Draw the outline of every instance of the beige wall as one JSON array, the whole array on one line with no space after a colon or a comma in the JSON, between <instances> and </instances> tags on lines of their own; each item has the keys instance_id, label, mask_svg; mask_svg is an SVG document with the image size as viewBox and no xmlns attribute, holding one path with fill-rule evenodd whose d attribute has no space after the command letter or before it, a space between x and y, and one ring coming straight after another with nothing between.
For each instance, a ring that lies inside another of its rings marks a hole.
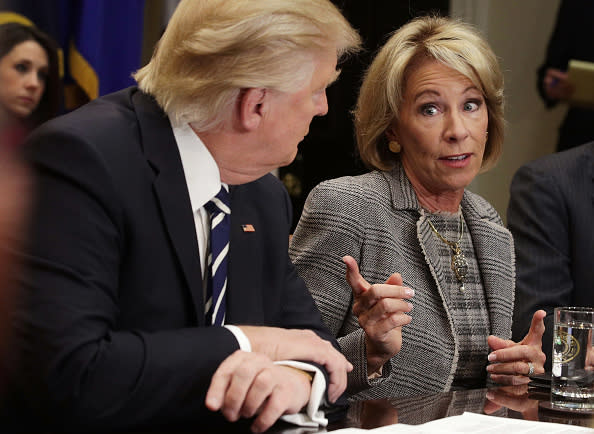
<instances>
[{"instance_id":1,"label":"beige wall","mask_svg":"<svg viewBox=\"0 0 594 434\"><path fill-rule=\"evenodd\" d=\"M528 161L543 155L553 152L557 138L557 129L567 108L559 106L553 110L546 110L536 91L536 70L544 58L548 40L553 28L556 14L560 0L451 0L452 13L476 24L486 36L494 51L500 59L505 77L506 113L507 128L503 155L498 165L489 172L479 176L469 188L482 196L492 203L504 219L509 198L509 186L513 175L519 166Z\"/></svg>"}]
</instances>

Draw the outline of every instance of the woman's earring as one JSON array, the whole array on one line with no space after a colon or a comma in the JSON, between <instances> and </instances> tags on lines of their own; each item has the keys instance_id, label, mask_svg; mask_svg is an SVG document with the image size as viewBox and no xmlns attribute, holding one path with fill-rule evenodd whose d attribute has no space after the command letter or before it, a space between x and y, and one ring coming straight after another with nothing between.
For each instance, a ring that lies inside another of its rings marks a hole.
<instances>
[{"instance_id":1,"label":"woman's earring","mask_svg":"<svg viewBox=\"0 0 594 434\"><path fill-rule=\"evenodd\" d=\"M391 140L388 145L391 152L396 153L402 152L401 151L401 146L397 141Z\"/></svg>"}]
</instances>

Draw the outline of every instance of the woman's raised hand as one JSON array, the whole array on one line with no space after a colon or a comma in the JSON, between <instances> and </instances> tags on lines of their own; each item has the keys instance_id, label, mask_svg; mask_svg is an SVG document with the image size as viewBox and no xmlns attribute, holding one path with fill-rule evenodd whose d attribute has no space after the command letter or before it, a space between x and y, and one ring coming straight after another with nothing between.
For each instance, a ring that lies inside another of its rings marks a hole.
<instances>
[{"instance_id":1,"label":"woman's raised hand","mask_svg":"<svg viewBox=\"0 0 594 434\"><path fill-rule=\"evenodd\" d=\"M350 256L345 256L342 261L347 265L346 278L352 289L354 298L353 313L358 317L359 323L366 333L366 349L368 370L369 374L378 371L389 359L400 351L402 344L402 326L411 322L411 317L405 313L413 309L413 305L405 300L414 297L414 290L404 287L401 275L397 273L392 274L383 284L370 284L361 276L357 262Z\"/></svg>"}]
</instances>

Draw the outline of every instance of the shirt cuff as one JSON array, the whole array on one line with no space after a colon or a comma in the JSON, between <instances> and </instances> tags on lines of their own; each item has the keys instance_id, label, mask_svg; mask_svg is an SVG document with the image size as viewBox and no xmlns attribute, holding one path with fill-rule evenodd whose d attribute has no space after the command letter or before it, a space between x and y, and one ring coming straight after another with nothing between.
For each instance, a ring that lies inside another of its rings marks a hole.
<instances>
[{"instance_id":1,"label":"shirt cuff","mask_svg":"<svg viewBox=\"0 0 594 434\"><path fill-rule=\"evenodd\" d=\"M252 352L251 344L249 340L243 331L239 327L232 325L224 325L224 327L231 331L237 340L238 343L241 351Z\"/></svg>"},{"instance_id":2,"label":"shirt cuff","mask_svg":"<svg viewBox=\"0 0 594 434\"><path fill-rule=\"evenodd\" d=\"M326 380L324 374L315 366L306 363L295 361L276 361L275 364L292 367L313 374L313 378L311 386L310 398L308 403L304 409L305 413L290 414L281 416L281 420L297 425L307 427L327 426L328 422L323 411L319 409L321 405L325 403Z\"/></svg>"}]
</instances>

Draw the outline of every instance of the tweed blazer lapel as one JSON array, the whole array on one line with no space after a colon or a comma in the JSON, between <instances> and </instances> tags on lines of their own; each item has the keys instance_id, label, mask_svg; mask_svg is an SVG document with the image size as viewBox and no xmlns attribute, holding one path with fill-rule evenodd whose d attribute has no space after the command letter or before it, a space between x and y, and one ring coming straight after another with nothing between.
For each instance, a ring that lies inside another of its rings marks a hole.
<instances>
[{"instance_id":1,"label":"tweed blazer lapel","mask_svg":"<svg viewBox=\"0 0 594 434\"><path fill-rule=\"evenodd\" d=\"M401 211L405 210L410 211L416 221L417 231L417 237L425 258L425 260L428 265L441 298L444 300L443 288L440 283L444 281L444 271L442 266L438 259L439 241L432 232L427 222L427 218L422 212L415 192L401 164L397 164L391 174L384 173L384 176L390 185L392 196L392 205L396 210ZM453 332L453 326L451 323L452 339L457 340ZM458 356L454 354L454 359Z\"/></svg>"},{"instance_id":2,"label":"tweed blazer lapel","mask_svg":"<svg viewBox=\"0 0 594 434\"><path fill-rule=\"evenodd\" d=\"M490 209L482 198L466 190L461 205L462 211L470 234L472 238L477 261L479 265L489 311L491 326L491 333L506 339L511 338L511 318L513 309L515 282L515 258L512 235L501 223L500 217ZM420 215L417 221L417 234L418 240L440 295L444 300L443 289L440 283L444 281L444 270L438 259L439 240L435 236L427 223L410 182L401 165L397 164L392 173L384 175L390 184L392 195L392 204L395 209L416 211ZM492 252L499 252L497 257ZM507 252L502 257L501 252ZM455 333L452 338L456 340Z\"/></svg>"},{"instance_id":3,"label":"tweed blazer lapel","mask_svg":"<svg viewBox=\"0 0 594 434\"><path fill-rule=\"evenodd\" d=\"M445 271L439 259L439 249L441 241L433 233L427 221L428 220L425 214L423 212L417 222L417 236L426 261L428 265L435 282L435 284L442 300L445 300L444 290L440 282L445 282ZM457 340L455 334L452 336L456 342Z\"/></svg>"},{"instance_id":4,"label":"tweed blazer lapel","mask_svg":"<svg viewBox=\"0 0 594 434\"><path fill-rule=\"evenodd\" d=\"M390 187L392 204L393 208L398 211L405 210L418 211L420 208L417 197L411 184L401 164L398 162L391 172L381 172L383 176L386 180Z\"/></svg>"},{"instance_id":5,"label":"tweed blazer lapel","mask_svg":"<svg viewBox=\"0 0 594 434\"><path fill-rule=\"evenodd\" d=\"M427 217L422 211L420 217L417 221L417 237L433 279L448 318L450 335L442 337L446 340L450 340L454 342L453 351L446 355L451 358L450 370L447 374L447 378L443 378L443 387L448 390L452 383L458 363L459 353L459 341L458 336L455 332L455 328L449 311L446 305L446 298L444 294L444 289L441 283L446 281L445 274L446 270L444 270L442 264L439 260L439 243L441 242L435 235L427 222Z\"/></svg>"},{"instance_id":6,"label":"tweed blazer lapel","mask_svg":"<svg viewBox=\"0 0 594 434\"><path fill-rule=\"evenodd\" d=\"M515 255L512 235L501 223L498 215L488 213L487 208L483 206L477 196L469 192L465 192L462 202L462 209L469 232L472 237L476 257L480 270L489 311L491 326L491 333L504 339L511 339L511 320L514 303L515 287ZM498 252L497 256L493 252Z\"/></svg>"},{"instance_id":7,"label":"tweed blazer lapel","mask_svg":"<svg viewBox=\"0 0 594 434\"><path fill-rule=\"evenodd\" d=\"M444 271L438 259L439 240L433 234L427 222L427 218L422 212L415 192L401 164L397 164L390 175L384 174L390 185L392 193L392 204L395 209L400 211L404 210L408 210L416 214L417 236L418 240L439 292L443 300L443 289L440 284L444 279Z\"/></svg>"},{"instance_id":8,"label":"tweed blazer lapel","mask_svg":"<svg viewBox=\"0 0 594 434\"><path fill-rule=\"evenodd\" d=\"M458 338L454 331L454 326L445 306L444 290L440 282L445 282L443 268L439 261L438 245L439 241L435 236L426 222L426 217L422 212L413 188L401 165L397 164L391 174L384 174L390 185L392 196L392 206L399 212L410 212L411 222L416 225L417 238L425 260L430 272L447 315L449 328L443 330L444 334L439 338L444 342L454 342L447 349L445 345L439 349L445 359L451 360L449 371L444 369L438 373L434 372L429 374L431 381L440 384L440 388L446 389L450 387L453 380L458 360ZM423 339L420 335L415 339Z\"/></svg>"},{"instance_id":9,"label":"tweed blazer lapel","mask_svg":"<svg viewBox=\"0 0 594 434\"><path fill-rule=\"evenodd\" d=\"M196 314L196 320L199 325L204 325L203 289L194 220L180 156L171 127L166 116L151 97L139 91L133 97L133 101L138 118L141 131L142 143L147 160L155 172L154 187L155 194L162 213L164 226L165 225L191 295Z\"/></svg>"}]
</instances>

